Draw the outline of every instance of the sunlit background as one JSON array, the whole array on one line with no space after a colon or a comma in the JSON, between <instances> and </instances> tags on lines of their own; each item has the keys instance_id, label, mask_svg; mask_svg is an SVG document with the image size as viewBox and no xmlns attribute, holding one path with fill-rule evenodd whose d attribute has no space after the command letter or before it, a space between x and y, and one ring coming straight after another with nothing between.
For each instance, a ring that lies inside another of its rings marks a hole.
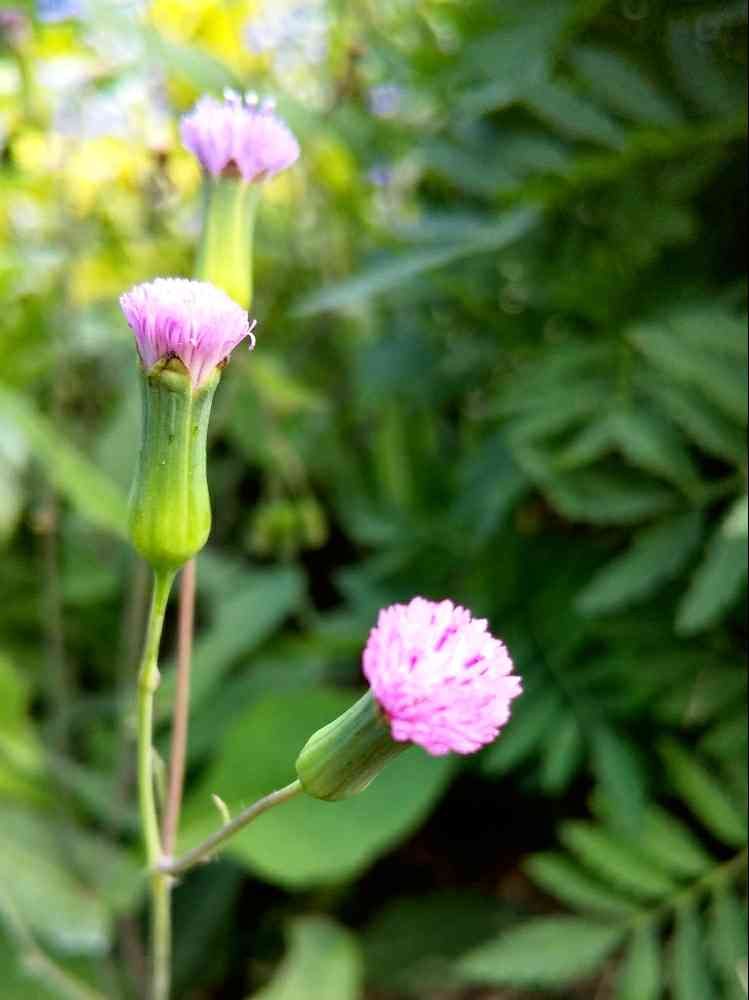
<instances>
[{"instance_id":1,"label":"sunlit background","mask_svg":"<svg viewBox=\"0 0 749 1000\"><path fill-rule=\"evenodd\" d=\"M298 800L264 817L176 890L175 999L192 1000L514 1000L523 996L629 1000L738 1000L746 995L746 688L743 608L746 578L745 3L675 0L223 0L42 0L0 7L0 1000L61 1000L55 967L81 979L79 1000L143 998L145 907L134 793L133 688L149 580L126 543L123 514L140 431L135 349L116 300L131 284L160 275L192 275L200 227L201 171L179 140L178 119L201 94L230 88L272 96L303 147L298 165L264 185L255 238L256 351L236 350L215 400L209 467L215 528L198 562L198 608L184 845L221 823L212 792L234 809L292 779L295 755L312 731L349 706L361 689L359 655L379 608L417 593L464 602L506 640L526 689L495 745L471 758L432 758L410 749L357 798L337 805ZM168 617L158 737L167 754L174 610Z\"/></svg>"}]
</instances>

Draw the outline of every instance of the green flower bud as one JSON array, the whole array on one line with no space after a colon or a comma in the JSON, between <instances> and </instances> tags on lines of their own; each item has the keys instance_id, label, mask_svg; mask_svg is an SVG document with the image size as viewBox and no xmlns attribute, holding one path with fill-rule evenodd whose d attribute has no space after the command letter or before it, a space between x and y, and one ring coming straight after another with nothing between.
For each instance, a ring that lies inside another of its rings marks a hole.
<instances>
[{"instance_id":1,"label":"green flower bud","mask_svg":"<svg viewBox=\"0 0 749 1000\"><path fill-rule=\"evenodd\" d=\"M214 178L207 176L204 182L205 201L202 239L196 266L196 277L209 282L222 289L235 301L246 309L250 307L253 289L252 270L252 248L255 216L259 195L259 186L243 181L241 177L224 175Z\"/></svg>"},{"instance_id":2,"label":"green flower bud","mask_svg":"<svg viewBox=\"0 0 749 1000\"><path fill-rule=\"evenodd\" d=\"M129 529L133 545L155 570L176 570L194 556L205 544L210 531L211 511L206 475L206 437L213 396L220 377L220 368L216 368L197 389L193 385L189 371L177 357L160 361L148 371L142 371L143 419L141 447L130 498Z\"/></svg>"},{"instance_id":3,"label":"green flower bud","mask_svg":"<svg viewBox=\"0 0 749 1000\"><path fill-rule=\"evenodd\" d=\"M339 800L356 794L367 787L387 763L410 746L408 742L397 742L392 738L389 723L370 690L341 716L315 733L306 743L296 760L296 772L305 792L315 798L331 801Z\"/></svg>"}]
</instances>

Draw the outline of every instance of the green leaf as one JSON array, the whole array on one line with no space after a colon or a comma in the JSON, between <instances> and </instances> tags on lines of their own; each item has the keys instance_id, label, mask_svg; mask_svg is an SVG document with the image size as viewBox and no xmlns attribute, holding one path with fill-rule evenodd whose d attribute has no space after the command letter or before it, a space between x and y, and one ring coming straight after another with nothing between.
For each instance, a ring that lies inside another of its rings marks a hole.
<instances>
[{"instance_id":1,"label":"green leaf","mask_svg":"<svg viewBox=\"0 0 749 1000\"><path fill-rule=\"evenodd\" d=\"M669 740L662 743L659 749L669 777L675 790L710 831L722 841L733 846L744 846L747 838L747 825L742 812L730 798L721 785L698 759L686 751L677 743Z\"/></svg>"},{"instance_id":2,"label":"green leaf","mask_svg":"<svg viewBox=\"0 0 749 1000\"><path fill-rule=\"evenodd\" d=\"M73 873L63 835L56 836L54 826L40 814L5 806L0 827L0 881L25 923L47 943L63 951L80 954L96 954L107 950L110 933L110 920L101 899L93 894Z\"/></svg>"},{"instance_id":3,"label":"green leaf","mask_svg":"<svg viewBox=\"0 0 749 1000\"><path fill-rule=\"evenodd\" d=\"M608 812L618 829L633 833L640 828L646 799L645 776L641 763L630 743L623 739L617 731L610 726L599 724L592 731L592 766L599 783L601 793L608 799Z\"/></svg>"},{"instance_id":4,"label":"green leaf","mask_svg":"<svg viewBox=\"0 0 749 1000\"><path fill-rule=\"evenodd\" d=\"M0 386L0 417L9 420L21 431L31 449L52 481L79 511L93 523L121 537L126 537L127 504L126 498L116 485L84 456L54 424L40 413L22 396L6 386Z\"/></svg>"},{"instance_id":5,"label":"green leaf","mask_svg":"<svg viewBox=\"0 0 749 1000\"><path fill-rule=\"evenodd\" d=\"M620 896L606 884L593 878L580 868L565 855L561 853L548 852L533 855L525 862L524 867L530 878L539 886L547 892L572 908L610 916L625 916L636 911L636 906L629 900Z\"/></svg>"},{"instance_id":6,"label":"green leaf","mask_svg":"<svg viewBox=\"0 0 749 1000\"><path fill-rule=\"evenodd\" d=\"M703 520L701 512L691 512L668 518L637 533L627 551L610 562L597 572L579 596L577 606L582 613L590 615L601 614L620 609L657 591L663 584L677 576L685 565L701 539Z\"/></svg>"},{"instance_id":7,"label":"green leaf","mask_svg":"<svg viewBox=\"0 0 749 1000\"><path fill-rule=\"evenodd\" d=\"M433 758L414 747L387 766L368 789L351 799L332 804L301 796L268 813L229 842L228 849L233 856L271 882L296 888L340 882L351 878L420 823L444 789L455 765L449 757ZM192 846L217 827L218 819L210 796L216 792L233 811L293 779L294 761L309 736L350 707L352 695L333 689L322 688L272 695L253 705L221 740L216 762L187 804L183 829L183 847Z\"/></svg>"},{"instance_id":8,"label":"green leaf","mask_svg":"<svg viewBox=\"0 0 749 1000\"><path fill-rule=\"evenodd\" d=\"M637 478L636 476L601 472L597 470L584 470L572 475L547 479L543 484L552 504L569 518L596 524L635 524L667 511L674 506L674 494L668 489L655 482ZM533 471L525 460L526 453L517 457L521 465L533 477Z\"/></svg>"},{"instance_id":9,"label":"green leaf","mask_svg":"<svg viewBox=\"0 0 749 1000\"><path fill-rule=\"evenodd\" d=\"M674 483L686 491L693 489L698 482L697 471L681 436L671 423L655 412L649 412L643 408L635 409L618 409L609 418L611 433L625 457L638 468Z\"/></svg>"},{"instance_id":10,"label":"green leaf","mask_svg":"<svg viewBox=\"0 0 749 1000\"><path fill-rule=\"evenodd\" d=\"M576 46L570 54L572 64L596 97L600 97L614 110L638 123L668 126L678 123L682 117L676 105L660 91L653 84L638 67L617 53L610 50L591 46Z\"/></svg>"},{"instance_id":11,"label":"green leaf","mask_svg":"<svg viewBox=\"0 0 749 1000\"><path fill-rule=\"evenodd\" d=\"M676 629L683 634L690 635L714 625L737 600L746 584L747 574L747 556L746 541L736 523L736 515L732 510L720 524L708 545L705 557L696 570L677 612Z\"/></svg>"},{"instance_id":12,"label":"green leaf","mask_svg":"<svg viewBox=\"0 0 749 1000\"><path fill-rule=\"evenodd\" d=\"M595 104L562 83L540 83L533 86L525 95L523 101L527 107L541 119L563 134L573 139L586 141L619 150L624 143L625 133L615 121Z\"/></svg>"},{"instance_id":13,"label":"green leaf","mask_svg":"<svg viewBox=\"0 0 749 1000\"><path fill-rule=\"evenodd\" d=\"M560 828L560 840L584 865L613 886L644 900L659 899L672 893L676 885L662 868L651 861L638 851L636 845L590 823L578 822L567 822Z\"/></svg>"},{"instance_id":14,"label":"green leaf","mask_svg":"<svg viewBox=\"0 0 749 1000\"><path fill-rule=\"evenodd\" d=\"M370 267L357 276L314 292L302 299L293 310L293 315L298 317L315 315L322 312L347 309L357 306L371 297L404 285L419 275L441 268L465 257L480 253L499 250L525 235L536 226L540 218L537 211L525 207L509 211L497 222L478 226L471 237L447 246L431 247L397 254L380 264Z\"/></svg>"},{"instance_id":15,"label":"green leaf","mask_svg":"<svg viewBox=\"0 0 749 1000\"><path fill-rule=\"evenodd\" d=\"M683 91L701 111L718 115L741 114L745 103L745 87L739 73L733 81L728 78L725 69L730 60L716 58L716 53L709 43L702 42L699 37L701 26L694 16L673 21L668 28L668 40L671 68L675 77Z\"/></svg>"},{"instance_id":16,"label":"green leaf","mask_svg":"<svg viewBox=\"0 0 749 1000\"><path fill-rule=\"evenodd\" d=\"M638 846L646 855L670 873L680 878L696 878L708 871L714 864L714 860L703 848L688 828L669 813L655 806L650 806L647 811L642 829L638 835Z\"/></svg>"},{"instance_id":17,"label":"green leaf","mask_svg":"<svg viewBox=\"0 0 749 1000\"><path fill-rule=\"evenodd\" d=\"M738 1000L746 995L741 987L739 976L739 966L747 961L747 914L745 901L741 900L731 885L720 885L715 891L709 914L709 942L712 956L721 978L726 1000Z\"/></svg>"},{"instance_id":18,"label":"green leaf","mask_svg":"<svg viewBox=\"0 0 749 1000\"><path fill-rule=\"evenodd\" d=\"M544 741L549 731L549 727L559 716L562 706L560 699L555 693L547 690L542 690L531 693L527 692L516 702L510 721L498 740L483 752L480 759L482 771L488 775L500 775L506 773L533 753Z\"/></svg>"},{"instance_id":19,"label":"green leaf","mask_svg":"<svg viewBox=\"0 0 749 1000\"><path fill-rule=\"evenodd\" d=\"M320 916L304 916L292 921L288 931L288 951L270 984L253 995L256 1000L318 1000L323 997L327 1000L358 1000L362 995L362 963L358 944L353 934L328 918Z\"/></svg>"},{"instance_id":20,"label":"green leaf","mask_svg":"<svg viewBox=\"0 0 749 1000\"><path fill-rule=\"evenodd\" d=\"M579 723L571 712L557 720L552 730L547 732L543 747L541 768L539 777L540 783L546 794L554 796L562 794L572 779L579 765L583 755L583 741Z\"/></svg>"},{"instance_id":21,"label":"green leaf","mask_svg":"<svg viewBox=\"0 0 749 1000\"><path fill-rule=\"evenodd\" d=\"M671 966L671 980L674 1000L711 1000L715 995L708 969L708 958L705 946L705 935L698 914L690 904L679 908L676 917L676 927L672 945Z\"/></svg>"},{"instance_id":22,"label":"green leaf","mask_svg":"<svg viewBox=\"0 0 749 1000\"><path fill-rule=\"evenodd\" d=\"M655 924L649 923L637 929L633 935L625 956L620 966L616 986L616 1000L658 1000L662 991L662 979L660 945Z\"/></svg>"},{"instance_id":23,"label":"green leaf","mask_svg":"<svg viewBox=\"0 0 749 1000\"><path fill-rule=\"evenodd\" d=\"M516 986L554 987L558 988L594 971L618 944L624 933L623 928L574 917L538 917L509 930L495 940L481 946L464 956L458 967L459 973L469 982Z\"/></svg>"}]
</instances>

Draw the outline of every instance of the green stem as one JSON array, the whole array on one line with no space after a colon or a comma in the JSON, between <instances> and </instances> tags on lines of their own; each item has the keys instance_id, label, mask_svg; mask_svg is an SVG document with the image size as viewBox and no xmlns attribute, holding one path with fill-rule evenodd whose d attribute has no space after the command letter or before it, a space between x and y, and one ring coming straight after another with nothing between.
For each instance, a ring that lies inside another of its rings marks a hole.
<instances>
[{"instance_id":1,"label":"green stem","mask_svg":"<svg viewBox=\"0 0 749 1000\"><path fill-rule=\"evenodd\" d=\"M155 570L154 581L145 644L138 680L138 780L140 813L151 889L151 933L152 985L151 1000L167 1000L169 992L171 930L170 925L168 879L157 870L162 851L154 789L152 732L154 695L159 683L158 654L167 601L175 573L170 570Z\"/></svg>"},{"instance_id":2,"label":"green stem","mask_svg":"<svg viewBox=\"0 0 749 1000\"><path fill-rule=\"evenodd\" d=\"M180 875L214 854L217 848L268 809L287 801L304 790L298 779L288 785L267 795L251 805L196 847L181 857L173 860L165 859L159 866L158 870L162 877L171 877Z\"/></svg>"}]
</instances>

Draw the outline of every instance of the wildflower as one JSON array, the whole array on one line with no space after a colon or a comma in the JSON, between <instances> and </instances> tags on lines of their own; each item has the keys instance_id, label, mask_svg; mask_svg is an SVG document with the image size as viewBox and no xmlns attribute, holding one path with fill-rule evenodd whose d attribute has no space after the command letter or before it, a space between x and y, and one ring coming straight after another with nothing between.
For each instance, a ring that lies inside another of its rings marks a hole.
<instances>
[{"instance_id":1,"label":"wildflower","mask_svg":"<svg viewBox=\"0 0 749 1000\"><path fill-rule=\"evenodd\" d=\"M221 371L233 348L247 337L254 347L252 328L243 309L220 290L207 283L169 277L137 286L120 298L123 312L135 336L142 369L143 421L141 445L130 501L129 531L134 546L156 571L175 571L202 549L210 530L211 512L206 473L206 438L212 402Z\"/></svg>"},{"instance_id":2,"label":"wildflower","mask_svg":"<svg viewBox=\"0 0 749 1000\"><path fill-rule=\"evenodd\" d=\"M367 95L370 112L376 117L385 119L396 117L400 110L403 96L403 89L396 84L380 84L370 88Z\"/></svg>"},{"instance_id":3,"label":"wildflower","mask_svg":"<svg viewBox=\"0 0 749 1000\"><path fill-rule=\"evenodd\" d=\"M494 740L510 716L510 702L521 693L521 684L505 646L488 632L486 619L474 619L469 611L446 600L436 603L417 596L406 605L396 604L381 611L363 652L363 669L371 690L343 715L311 737L297 759L297 773L307 793L322 799L344 798L359 791L372 780L387 761L414 742L436 757L451 752L472 753Z\"/></svg>"},{"instance_id":4,"label":"wildflower","mask_svg":"<svg viewBox=\"0 0 749 1000\"><path fill-rule=\"evenodd\" d=\"M180 278L158 278L152 282L138 285L120 298L122 310L135 336L139 355L145 370L151 369L160 361L178 358L189 372L193 387L198 388L205 383L216 367L226 361L234 348L245 338L250 339L250 348L254 347L255 339L246 312L224 292L208 283Z\"/></svg>"},{"instance_id":5,"label":"wildflower","mask_svg":"<svg viewBox=\"0 0 749 1000\"><path fill-rule=\"evenodd\" d=\"M257 182L274 176L297 161L300 150L296 139L284 122L274 112L274 104L270 101L260 102L256 95L250 93L243 97L228 90L223 101L207 96L202 97L191 112L182 118L181 131L183 143L199 160L206 171L214 177L238 172L246 183Z\"/></svg>"}]
</instances>

